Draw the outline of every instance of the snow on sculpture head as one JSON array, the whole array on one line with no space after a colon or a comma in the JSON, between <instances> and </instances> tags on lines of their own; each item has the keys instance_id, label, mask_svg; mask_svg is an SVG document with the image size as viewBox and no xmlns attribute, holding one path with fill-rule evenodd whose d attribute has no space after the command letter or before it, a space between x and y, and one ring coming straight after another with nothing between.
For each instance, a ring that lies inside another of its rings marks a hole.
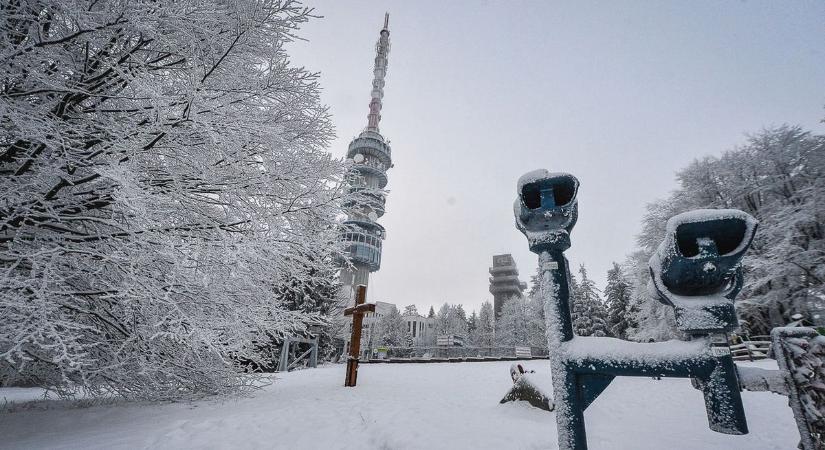
<instances>
[{"instance_id":1,"label":"snow on sculpture head","mask_svg":"<svg viewBox=\"0 0 825 450\"><path fill-rule=\"evenodd\" d=\"M730 331L738 326L732 302L742 286L741 260L752 242L758 223L753 217L743 211L728 209L703 209L686 212L672 217L667 222L665 237L650 260L651 282L660 301L676 308L677 324L682 331L699 332Z\"/></svg>"},{"instance_id":2,"label":"snow on sculpture head","mask_svg":"<svg viewBox=\"0 0 825 450\"><path fill-rule=\"evenodd\" d=\"M527 237L530 250L535 253L552 250L563 251L570 247L570 233L577 220L577 193L579 182L577 178L567 173L551 173L544 169L540 169L524 174L518 181L518 197L514 204L514 213L517 228Z\"/></svg>"}]
</instances>

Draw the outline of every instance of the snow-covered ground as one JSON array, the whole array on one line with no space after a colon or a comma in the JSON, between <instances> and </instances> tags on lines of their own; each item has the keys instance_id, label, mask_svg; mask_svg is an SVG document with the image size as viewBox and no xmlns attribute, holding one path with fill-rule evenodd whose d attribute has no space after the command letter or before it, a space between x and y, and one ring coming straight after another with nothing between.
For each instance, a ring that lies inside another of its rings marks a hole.
<instances>
[{"instance_id":1,"label":"snow-covered ground","mask_svg":"<svg viewBox=\"0 0 825 450\"><path fill-rule=\"evenodd\" d=\"M0 414L0 448L215 448L372 449L557 448L554 414L531 407L523 401L501 405L497 403L510 387L509 362L470 363L361 365L357 388L343 388L344 366L336 365L278 375L276 382L250 398L171 404L124 404L75 409L28 410ZM617 378L586 412L590 449L794 449L798 438L786 397L765 393L743 393L751 434L743 436L728 436L708 430L702 395L683 379ZM18 401L43 397L37 390L0 389L0 398L12 396ZM524 366L537 370L536 376L550 377L548 361L526 361ZM760 367L771 367L772 362L760 362Z\"/></svg>"}]
</instances>

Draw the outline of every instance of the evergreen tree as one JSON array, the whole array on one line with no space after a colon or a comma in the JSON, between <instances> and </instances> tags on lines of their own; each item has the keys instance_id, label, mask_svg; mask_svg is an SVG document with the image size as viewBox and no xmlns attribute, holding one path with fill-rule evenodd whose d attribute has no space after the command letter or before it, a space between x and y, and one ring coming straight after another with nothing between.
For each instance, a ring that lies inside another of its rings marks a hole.
<instances>
[{"instance_id":1,"label":"evergreen tree","mask_svg":"<svg viewBox=\"0 0 825 450\"><path fill-rule=\"evenodd\" d=\"M451 331L450 320L450 312L451 308L449 304L445 302L440 308L438 312L435 316L435 324L434 324L436 336L440 336L447 335Z\"/></svg>"},{"instance_id":2,"label":"evergreen tree","mask_svg":"<svg viewBox=\"0 0 825 450\"><path fill-rule=\"evenodd\" d=\"M478 336L477 335L478 317L475 311L473 311L469 318L467 322L468 325L467 329L469 341L469 345L477 345Z\"/></svg>"},{"instance_id":3,"label":"evergreen tree","mask_svg":"<svg viewBox=\"0 0 825 450\"><path fill-rule=\"evenodd\" d=\"M605 308L599 296L594 282L587 277L585 266L581 265L579 271L581 279L578 285L578 290L574 304L574 312L573 329L576 334L580 336L590 336L601 337L610 335L607 324Z\"/></svg>"},{"instance_id":4,"label":"evergreen tree","mask_svg":"<svg viewBox=\"0 0 825 450\"><path fill-rule=\"evenodd\" d=\"M536 272L531 277L531 286L529 291L527 295L530 298L534 298L538 295L540 286L541 274L540 267L537 267Z\"/></svg>"},{"instance_id":5,"label":"evergreen tree","mask_svg":"<svg viewBox=\"0 0 825 450\"><path fill-rule=\"evenodd\" d=\"M614 262L612 267L607 273L607 285L605 290L605 294L608 306L607 317L608 328L613 336L623 339L627 339L627 329L632 326L638 326L634 322L634 317L628 313L630 309L630 287L624 278L619 265Z\"/></svg>"},{"instance_id":6,"label":"evergreen tree","mask_svg":"<svg viewBox=\"0 0 825 450\"><path fill-rule=\"evenodd\" d=\"M462 305L452 305L444 303L435 317L435 327L436 335L441 336L459 336L466 339L468 336L468 326L466 314Z\"/></svg>"},{"instance_id":7,"label":"evergreen tree","mask_svg":"<svg viewBox=\"0 0 825 450\"><path fill-rule=\"evenodd\" d=\"M582 301L579 299L580 291L577 278L574 272L570 272L569 285L569 308L571 315L571 321L575 324L579 316L579 313L576 305Z\"/></svg>"},{"instance_id":8,"label":"evergreen tree","mask_svg":"<svg viewBox=\"0 0 825 450\"><path fill-rule=\"evenodd\" d=\"M529 323L529 345L544 348L548 345L546 333L546 323L544 309L544 300L537 294L532 297L528 297L528 308L531 319Z\"/></svg>"},{"instance_id":9,"label":"evergreen tree","mask_svg":"<svg viewBox=\"0 0 825 450\"><path fill-rule=\"evenodd\" d=\"M452 307L452 314L450 322L451 326L451 332L455 335L460 336L464 338L468 338L468 320L463 305L459 304Z\"/></svg>"},{"instance_id":10,"label":"evergreen tree","mask_svg":"<svg viewBox=\"0 0 825 450\"><path fill-rule=\"evenodd\" d=\"M398 309L393 305L388 313L381 317L376 328L377 340L380 345L391 346L403 346L407 345L407 334L408 336L407 326Z\"/></svg>"},{"instance_id":11,"label":"evergreen tree","mask_svg":"<svg viewBox=\"0 0 825 450\"><path fill-rule=\"evenodd\" d=\"M495 323L493 306L488 300L482 303L479 313L476 330L476 345L482 347L490 347L494 345L495 337Z\"/></svg>"},{"instance_id":12,"label":"evergreen tree","mask_svg":"<svg viewBox=\"0 0 825 450\"><path fill-rule=\"evenodd\" d=\"M403 315L405 316L412 315L418 315L417 309L415 305L411 304L412 305L408 305L405 307Z\"/></svg>"},{"instance_id":13,"label":"evergreen tree","mask_svg":"<svg viewBox=\"0 0 825 450\"><path fill-rule=\"evenodd\" d=\"M431 306L428 313L427 317L430 318L431 318L435 317L435 312L433 306Z\"/></svg>"}]
</instances>

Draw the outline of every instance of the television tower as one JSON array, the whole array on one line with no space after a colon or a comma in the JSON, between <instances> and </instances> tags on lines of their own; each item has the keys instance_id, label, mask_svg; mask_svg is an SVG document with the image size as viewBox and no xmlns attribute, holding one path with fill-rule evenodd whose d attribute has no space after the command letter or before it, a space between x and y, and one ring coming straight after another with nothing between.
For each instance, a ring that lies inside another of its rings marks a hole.
<instances>
[{"instance_id":1,"label":"television tower","mask_svg":"<svg viewBox=\"0 0 825 450\"><path fill-rule=\"evenodd\" d=\"M349 192L357 194L357 199L346 204L347 210L347 219L344 223L346 230L343 236L346 254L353 266L342 270L341 280L347 290L351 293L355 285L368 285L369 273L379 270L381 261L382 242L385 237L385 229L376 221L385 213L385 187L388 181L386 172L392 165L390 145L380 133L379 127L390 46L388 23L390 14L386 12L383 26L376 44L376 55L374 63L372 87L367 126L359 135L350 142L346 157L352 160L352 166L349 176Z\"/></svg>"}]
</instances>

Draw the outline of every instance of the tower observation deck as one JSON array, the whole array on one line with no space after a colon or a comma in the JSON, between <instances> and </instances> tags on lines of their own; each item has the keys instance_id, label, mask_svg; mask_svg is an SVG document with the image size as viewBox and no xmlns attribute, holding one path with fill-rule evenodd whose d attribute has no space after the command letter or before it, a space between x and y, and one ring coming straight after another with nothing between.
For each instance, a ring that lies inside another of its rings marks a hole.
<instances>
[{"instance_id":1,"label":"tower observation deck","mask_svg":"<svg viewBox=\"0 0 825 450\"><path fill-rule=\"evenodd\" d=\"M490 284L489 290L494 298L494 314L497 319L500 314L505 301L513 297L522 297L523 291L527 288L526 283L520 281L518 277L519 273L514 260L510 254L493 255L493 266L488 270L492 276L489 278Z\"/></svg>"},{"instance_id":2,"label":"tower observation deck","mask_svg":"<svg viewBox=\"0 0 825 450\"><path fill-rule=\"evenodd\" d=\"M381 262L382 243L385 236L385 229L376 221L385 213L385 187L388 182L386 171L392 167L391 148L379 131L379 127L390 46L388 25L389 17L387 13L375 47L377 53L374 62L372 87L367 126L361 133L350 142L346 156L352 163L351 170L348 175L349 191L355 194L354 199L344 206L347 208L347 219L344 223L345 231L342 236L345 246L345 252L353 267L342 270L341 281L346 286L368 285L369 273L379 270Z\"/></svg>"}]
</instances>

